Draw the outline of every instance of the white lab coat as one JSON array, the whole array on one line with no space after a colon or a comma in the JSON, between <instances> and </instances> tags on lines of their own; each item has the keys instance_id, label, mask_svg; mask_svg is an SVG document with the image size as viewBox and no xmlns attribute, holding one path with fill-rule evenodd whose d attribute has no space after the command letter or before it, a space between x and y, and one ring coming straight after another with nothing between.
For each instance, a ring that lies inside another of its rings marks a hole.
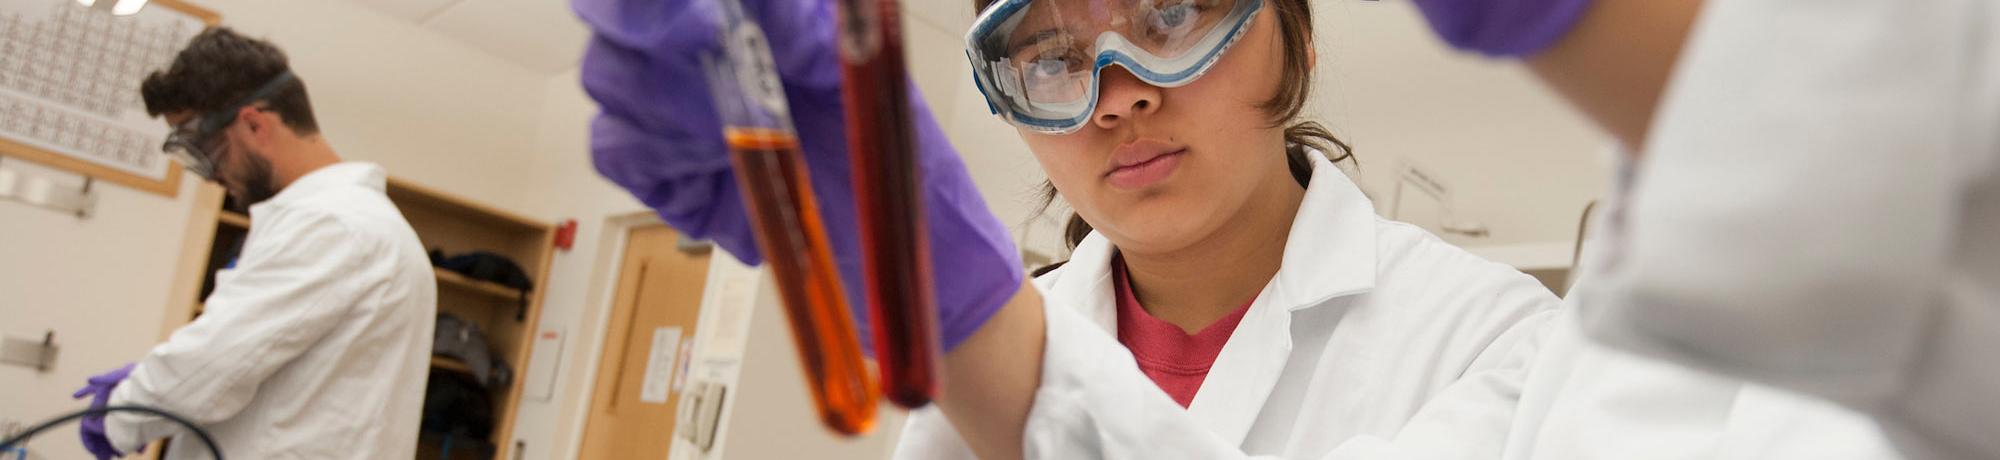
<instances>
[{"instance_id":1,"label":"white lab coat","mask_svg":"<svg viewBox=\"0 0 2000 460\"><path fill-rule=\"evenodd\" d=\"M1551 324L1543 348L1530 368L1504 460L1893 460L1899 458L1871 419L1829 402L1740 381L1625 352L1587 341L1572 300Z\"/></svg>"},{"instance_id":2,"label":"white lab coat","mask_svg":"<svg viewBox=\"0 0 2000 460\"><path fill-rule=\"evenodd\" d=\"M1577 291L1592 335L1626 349L1829 399L1874 415L1900 448L1917 459L2000 459L2000 273L2000 4L1987 0L1886 1L1848 0L1710 0L1690 39L1638 163L1629 170L1624 207L1614 207L1606 256L1595 264L1597 285Z\"/></svg>"},{"instance_id":3,"label":"white lab coat","mask_svg":"<svg viewBox=\"0 0 2000 460\"><path fill-rule=\"evenodd\" d=\"M402 215L384 194L385 172L371 163L341 163L310 172L250 211L254 223L235 267L217 274L216 289L206 301L204 314L149 352L111 397L110 403L154 406L186 416L209 431L229 459L385 459L414 457L436 313L436 284L424 248ZM154 439L184 434L185 430L162 418L120 413L107 418L107 436L119 450L129 452ZM170 458L210 458L205 447L192 436L176 436Z\"/></svg>"},{"instance_id":4,"label":"white lab coat","mask_svg":"<svg viewBox=\"0 0 2000 460\"><path fill-rule=\"evenodd\" d=\"M1094 233L1079 245L1067 265L1036 280L1046 300L1047 328L1041 384L1027 422L1024 442L1029 459L1210 459L1256 457L1300 459L1345 458L1394 452L1407 458L1498 458L1504 445L1528 362L1533 359L1544 326L1559 301L1535 280L1507 266L1480 259L1413 226L1380 219L1357 187L1333 165L1315 155L1313 177L1289 236L1280 271L1258 296L1220 353L1188 409L1180 407L1137 368L1128 350L1115 340L1116 314L1110 265L1115 248ZM900 443L899 459L973 458L961 439L935 407L913 412Z\"/></svg>"}]
</instances>

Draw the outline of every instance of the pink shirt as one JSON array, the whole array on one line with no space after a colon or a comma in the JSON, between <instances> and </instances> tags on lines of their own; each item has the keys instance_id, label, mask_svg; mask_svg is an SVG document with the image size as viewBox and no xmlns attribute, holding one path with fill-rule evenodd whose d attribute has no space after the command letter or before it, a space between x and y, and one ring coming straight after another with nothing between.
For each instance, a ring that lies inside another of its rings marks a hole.
<instances>
[{"instance_id":1,"label":"pink shirt","mask_svg":"<svg viewBox=\"0 0 2000 460\"><path fill-rule=\"evenodd\" d=\"M1114 259L1113 267L1115 292L1117 304L1117 333L1119 341L1131 351L1140 369L1184 408L1190 405L1220 351L1246 313L1251 303L1247 301L1230 314L1219 319L1193 335L1186 334L1180 327L1150 315L1133 293L1122 259Z\"/></svg>"}]
</instances>

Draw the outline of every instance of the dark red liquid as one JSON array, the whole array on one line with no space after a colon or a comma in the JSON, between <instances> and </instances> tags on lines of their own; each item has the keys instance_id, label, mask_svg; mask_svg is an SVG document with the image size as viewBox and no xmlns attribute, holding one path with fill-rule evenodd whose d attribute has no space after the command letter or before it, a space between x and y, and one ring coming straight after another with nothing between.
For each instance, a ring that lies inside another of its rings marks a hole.
<instances>
[{"instance_id":1,"label":"dark red liquid","mask_svg":"<svg viewBox=\"0 0 2000 460\"><path fill-rule=\"evenodd\" d=\"M916 408L927 404L935 397L939 376L937 361L939 349L926 234L923 221L910 101L908 95L898 7L896 0L841 0L841 33L849 143L864 252L867 292L872 314L875 350L885 395L901 407Z\"/></svg>"},{"instance_id":2,"label":"dark red liquid","mask_svg":"<svg viewBox=\"0 0 2000 460\"><path fill-rule=\"evenodd\" d=\"M795 138L782 132L729 128L725 133L737 177L765 263L772 269L807 380L824 424L838 433L850 435L863 434L873 429L878 401L876 389L866 367L826 235Z\"/></svg>"}]
</instances>

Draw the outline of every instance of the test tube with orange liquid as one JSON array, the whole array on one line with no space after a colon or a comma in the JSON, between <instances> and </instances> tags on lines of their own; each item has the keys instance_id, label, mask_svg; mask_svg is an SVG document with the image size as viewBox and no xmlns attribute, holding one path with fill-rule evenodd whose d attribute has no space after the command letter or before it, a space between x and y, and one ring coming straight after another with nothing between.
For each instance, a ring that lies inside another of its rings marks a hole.
<instances>
[{"instance_id":1,"label":"test tube with orange liquid","mask_svg":"<svg viewBox=\"0 0 2000 460\"><path fill-rule=\"evenodd\" d=\"M706 62L710 85L725 126L724 136L759 248L773 273L805 375L823 424L835 432L853 436L873 430L878 402L878 390L864 360L825 229L821 219L783 93L763 32L747 17L737 0L719 0L722 5L724 55Z\"/></svg>"}]
</instances>

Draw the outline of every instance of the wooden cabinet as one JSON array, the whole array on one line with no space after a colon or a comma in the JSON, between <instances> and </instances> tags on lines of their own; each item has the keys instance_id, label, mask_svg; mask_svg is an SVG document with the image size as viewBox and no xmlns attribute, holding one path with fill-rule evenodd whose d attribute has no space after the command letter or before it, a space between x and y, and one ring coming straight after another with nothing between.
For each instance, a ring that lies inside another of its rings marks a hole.
<instances>
[{"instance_id":1,"label":"wooden cabinet","mask_svg":"<svg viewBox=\"0 0 2000 460\"><path fill-rule=\"evenodd\" d=\"M511 436L540 310L553 248L554 226L403 180L390 177L386 193L413 227L426 248L454 255L477 250L495 253L515 261L528 275L536 288L527 292L495 283L472 279L451 271L436 270L439 313L452 313L475 323L485 334L494 354L507 362L515 377L503 388L492 388L494 427L492 438L485 441L497 448L495 458L511 458ZM162 339L200 315L203 301L214 288L214 273L234 260L255 221L225 201L223 190L212 184L202 184L197 191L162 334ZM449 358L432 357L433 370L449 372L470 372L465 364ZM418 458L441 458L433 436L423 436ZM462 439L457 450L463 453L465 443Z\"/></svg>"}]
</instances>

